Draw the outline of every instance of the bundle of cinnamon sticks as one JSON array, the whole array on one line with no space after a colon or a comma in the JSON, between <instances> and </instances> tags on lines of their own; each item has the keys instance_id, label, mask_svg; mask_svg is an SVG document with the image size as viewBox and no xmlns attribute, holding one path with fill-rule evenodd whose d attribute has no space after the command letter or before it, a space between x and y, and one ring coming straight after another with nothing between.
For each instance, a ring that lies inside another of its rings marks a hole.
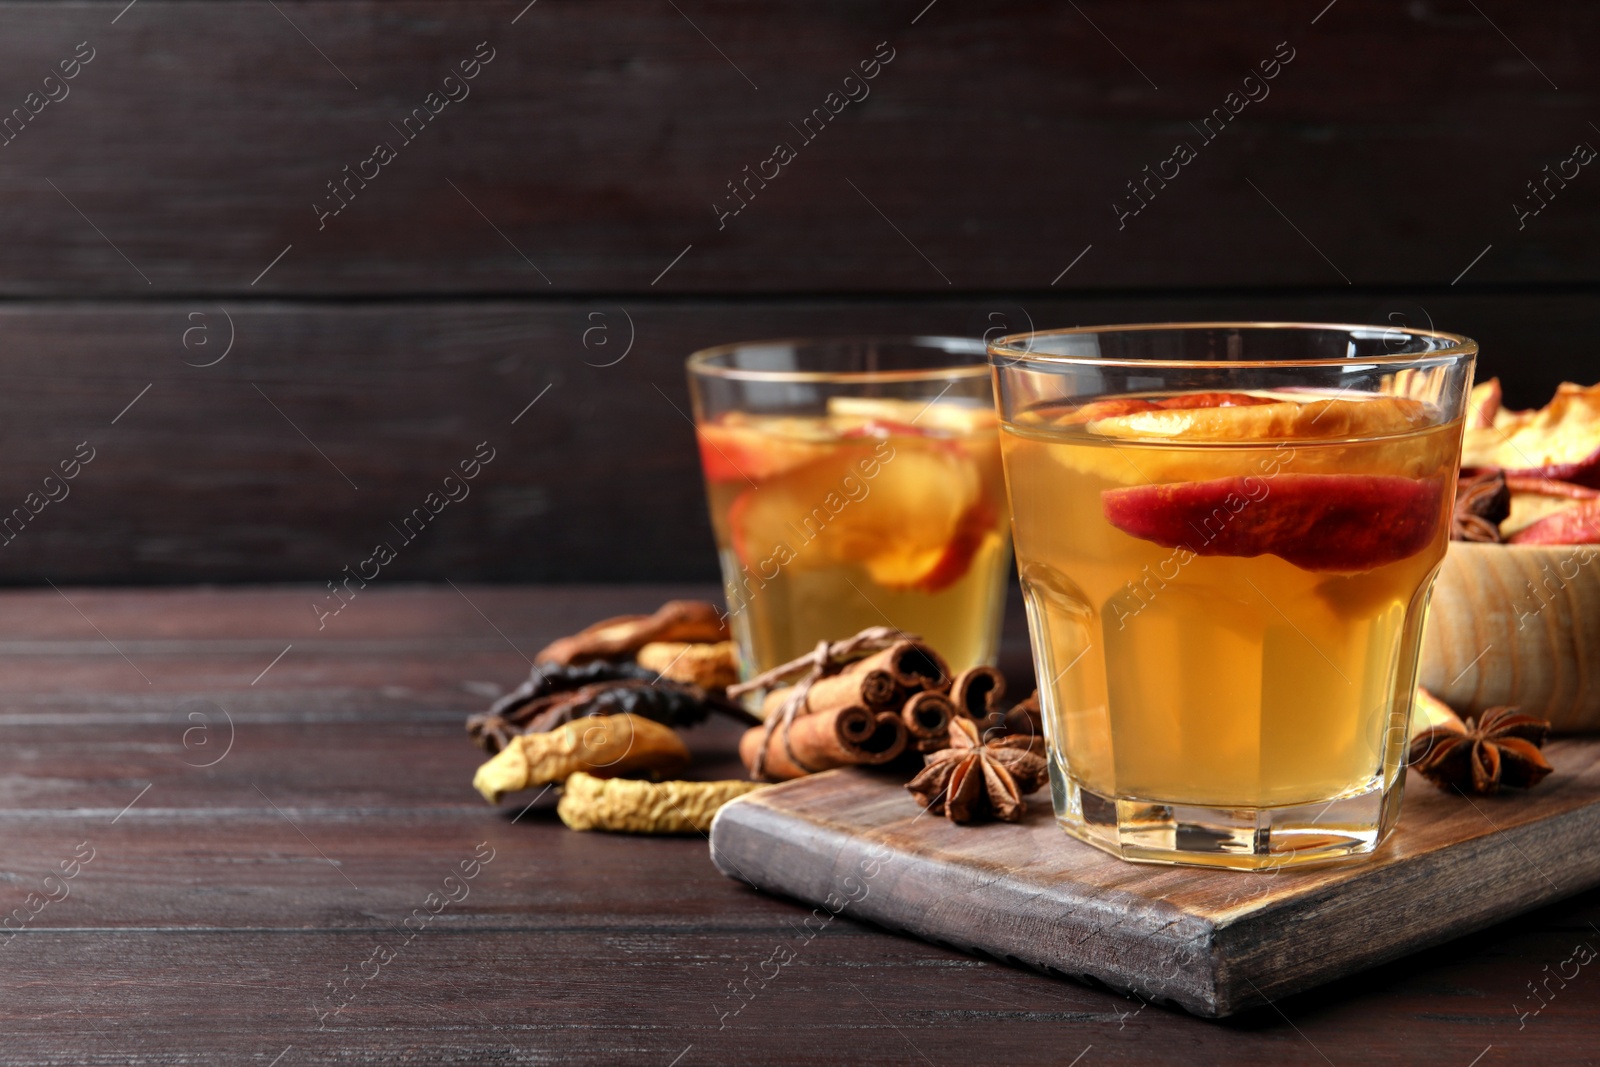
<instances>
[{"instance_id":1,"label":"bundle of cinnamon sticks","mask_svg":"<svg viewBox=\"0 0 1600 1067\"><path fill-rule=\"evenodd\" d=\"M863 658L845 661L866 633L830 647L828 655L804 658L730 690L730 697L761 688L764 679L805 671L806 675L792 684L767 686L757 714L766 724L747 730L740 743L740 756L753 777L784 780L842 766L887 764L908 751L924 754L947 748L950 722L958 715L973 719L982 730L1007 722L999 704L1006 688L1002 675L992 667L977 666L952 677L945 660L917 636L886 633L866 645L879 648ZM1026 701L1011 712L1017 729L1036 728L1036 708L1030 720Z\"/></svg>"}]
</instances>

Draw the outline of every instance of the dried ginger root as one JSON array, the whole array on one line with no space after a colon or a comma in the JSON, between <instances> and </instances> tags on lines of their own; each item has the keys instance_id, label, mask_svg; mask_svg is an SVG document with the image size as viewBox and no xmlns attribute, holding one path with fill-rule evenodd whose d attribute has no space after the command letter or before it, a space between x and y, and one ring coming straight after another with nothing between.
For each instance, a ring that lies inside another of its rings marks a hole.
<instances>
[{"instance_id":1,"label":"dried ginger root","mask_svg":"<svg viewBox=\"0 0 1600 1067\"><path fill-rule=\"evenodd\" d=\"M685 744L671 728L633 714L578 718L552 731L514 736L503 750L479 768L472 783L490 804L497 803L505 793L561 781L580 771L606 777L644 771L671 773L681 770L691 759Z\"/></svg>"},{"instance_id":2,"label":"dried ginger root","mask_svg":"<svg viewBox=\"0 0 1600 1067\"><path fill-rule=\"evenodd\" d=\"M604 779L580 772L568 777L556 813L571 830L599 830L639 833L683 833L708 831L715 813L726 803L753 790L763 788L764 784L745 780L652 782L620 779Z\"/></svg>"},{"instance_id":3,"label":"dried ginger root","mask_svg":"<svg viewBox=\"0 0 1600 1067\"><path fill-rule=\"evenodd\" d=\"M636 655L637 663L673 681L699 686L704 689L720 689L737 683L739 679L737 652L734 642L692 643L669 641L657 641L644 645Z\"/></svg>"}]
</instances>

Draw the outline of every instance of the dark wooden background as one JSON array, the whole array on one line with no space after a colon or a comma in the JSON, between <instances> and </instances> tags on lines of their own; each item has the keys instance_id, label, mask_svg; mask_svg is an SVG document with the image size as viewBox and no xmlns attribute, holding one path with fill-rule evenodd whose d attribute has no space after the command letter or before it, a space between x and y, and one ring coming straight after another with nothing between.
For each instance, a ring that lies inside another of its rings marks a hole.
<instances>
[{"instance_id":1,"label":"dark wooden background","mask_svg":"<svg viewBox=\"0 0 1600 1067\"><path fill-rule=\"evenodd\" d=\"M386 579L701 580L714 572L680 363L698 345L769 335L911 330L967 333L1117 320L1254 317L1428 322L1475 336L1516 404L1540 404L1561 378L1600 379L1590 327L1600 309L1600 171L1587 166L1520 230L1512 204L1582 141L1600 145L1594 56L1600 10L1575 0L1526 6L1488 0L1082 3L737 3L708 0L506 0L502 2L0 2L0 116L86 41L95 57L0 153L0 515L86 440L96 460L0 553L0 582L326 581L359 560L481 440L498 450L484 476L385 572ZM485 40L495 59L321 231L312 204ZM1284 41L1295 52L1269 89L1208 146L1190 129ZM811 144L790 129L886 40L895 58ZM799 156L720 231L711 204L783 139ZM1112 204L1182 139L1200 155L1122 230Z\"/></svg>"}]
</instances>

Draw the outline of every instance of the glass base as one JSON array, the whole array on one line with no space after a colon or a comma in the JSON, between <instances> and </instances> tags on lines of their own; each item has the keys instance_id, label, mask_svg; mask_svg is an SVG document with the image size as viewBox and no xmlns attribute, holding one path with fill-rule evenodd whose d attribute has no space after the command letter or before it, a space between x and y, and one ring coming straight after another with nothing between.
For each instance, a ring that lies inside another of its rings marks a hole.
<instances>
[{"instance_id":1,"label":"glass base","mask_svg":"<svg viewBox=\"0 0 1600 1067\"><path fill-rule=\"evenodd\" d=\"M1378 849L1393 828L1399 813L1404 776L1400 775L1386 790L1379 781L1366 789L1310 804L1263 808L1222 808L1111 797L1094 792L1052 763L1049 769L1056 820L1069 835L1129 861L1264 871L1361 859Z\"/></svg>"}]
</instances>

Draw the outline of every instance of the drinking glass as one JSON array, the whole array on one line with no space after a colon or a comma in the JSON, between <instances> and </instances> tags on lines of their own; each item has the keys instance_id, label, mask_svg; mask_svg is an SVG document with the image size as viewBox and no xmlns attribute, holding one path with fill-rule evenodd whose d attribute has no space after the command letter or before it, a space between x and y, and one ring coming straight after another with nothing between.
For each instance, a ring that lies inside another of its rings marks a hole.
<instances>
[{"instance_id":1,"label":"drinking glass","mask_svg":"<svg viewBox=\"0 0 1600 1067\"><path fill-rule=\"evenodd\" d=\"M1421 628L1431 585L1446 548L1476 342L1450 334L1354 325L1200 323L1097 327L1008 336L990 344L1018 561L1038 673L1055 815L1068 833L1129 860L1265 869L1371 853L1398 819Z\"/></svg>"},{"instance_id":2,"label":"drinking glass","mask_svg":"<svg viewBox=\"0 0 1600 1067\"><path fill-rule=\"evenodd\" d=\"M957 670L994 660L1010 562L1010 539L992 389L983 342L949 337L788 339L732 344L697 352L687 360L695 420L732 629L746 678L869 627L886 625L922 635Z\"/></svg>"}]
</instances>

